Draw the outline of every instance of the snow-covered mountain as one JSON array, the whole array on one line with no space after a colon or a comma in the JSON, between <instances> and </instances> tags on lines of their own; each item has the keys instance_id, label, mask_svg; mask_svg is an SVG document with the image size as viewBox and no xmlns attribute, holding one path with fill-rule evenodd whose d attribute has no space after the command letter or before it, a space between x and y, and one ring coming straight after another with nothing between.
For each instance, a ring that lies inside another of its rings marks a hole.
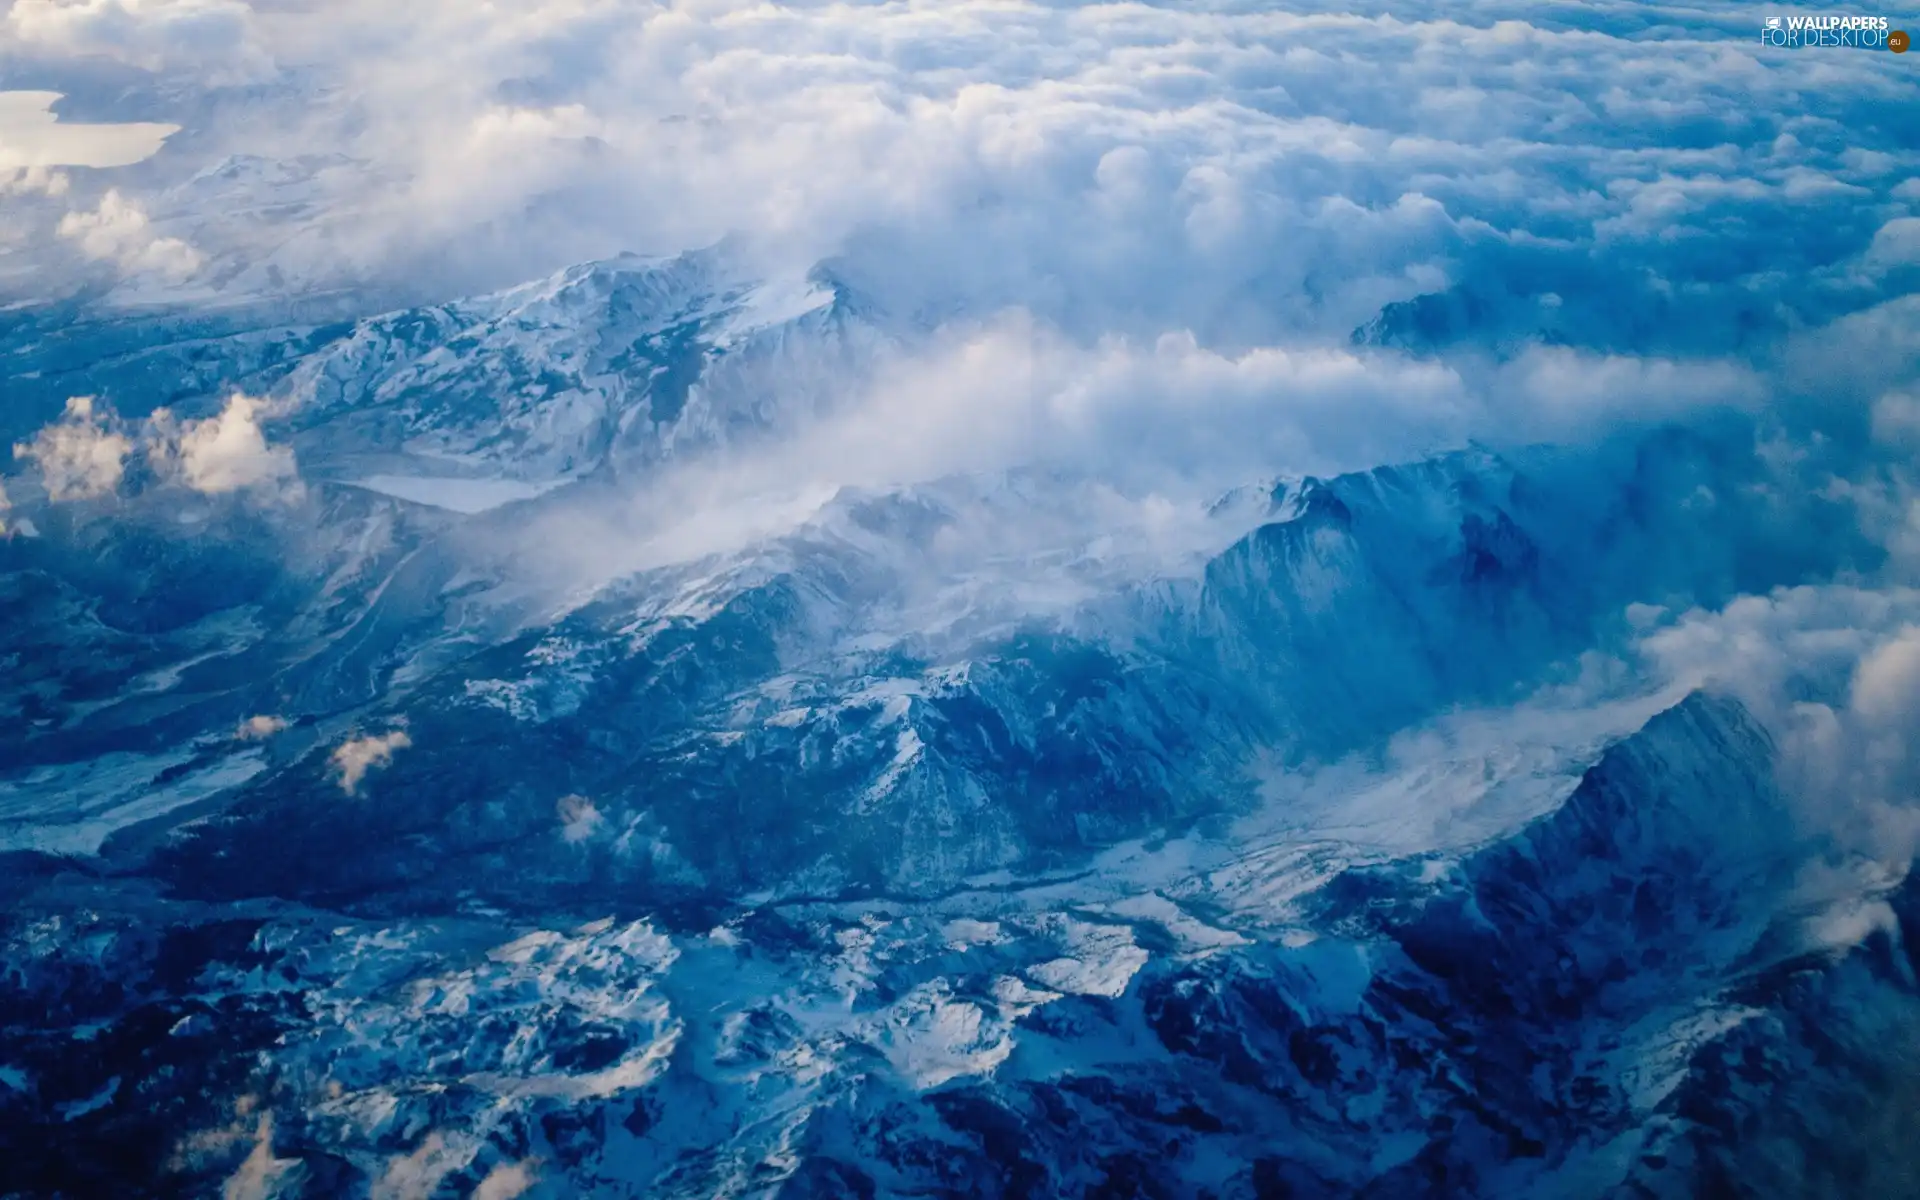
<instances>
[{"instance_id":1,"label":"snow-covered mountain","mask_svg":"<svg viewBox=\"0 0 1920 1200\"><path fill-rule=\"evenodd\" d=\"M1865 935L1815 944L1807 879L1845 859L1808 830L1766 719L1724 692L1643 667L1648 628L1787 587L1865 577L1882 557L1846 497L1771 488L1778 456L1741 417L1624 432L1589 447L1471 449L1330 477L1253 479L1209 496L1141 495L1054 465L839 488L720 537L679 539L656 480L812 429L913 332L821 270L766 282L718 251L593 263L493 295L321 325L262 311L103 320L86 308L9 316L9 435L25 440L71 395L98 395L130 464L108 491L68 501L28 471L8 480L9 520L32 528L0 542L0 706L0 1195L1643 1196L1763 1194L1789 1170L1792 1194L1899 1193L1867 1127L1834 1128L1833 1112L1905 1102L1920 892L1883 876L1818 895L1880 914ZM214 417L233 387L259 396L263 435L298 461L300 487L194 488L156 432Z\"/></svg>"},{"instance_id":2,"label":"snow-covered mountain","mask_svg":"<svg viewBox=\"0 0 1920 1200\"><path fill-rule=\"evenodd\" d=\"M298 424L318 466L336 456L398 451L401 459L544 487L600 470L640 470L670 454L724 442L731 433L799 420L835 386L843 386L882 335L856 316L830 281L806 277L769 281L743 279L722 248L661 260L633 258L590 264L497 295L370 319L295 369L281 387L300 405ZM787 411L768 411L768 395L779 395Z\"/></svg>"}]
</instances>

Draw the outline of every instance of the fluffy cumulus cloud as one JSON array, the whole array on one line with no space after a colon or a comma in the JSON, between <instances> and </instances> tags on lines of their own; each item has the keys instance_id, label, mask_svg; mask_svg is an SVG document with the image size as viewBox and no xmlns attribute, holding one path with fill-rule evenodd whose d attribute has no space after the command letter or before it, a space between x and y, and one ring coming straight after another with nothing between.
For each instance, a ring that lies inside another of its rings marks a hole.
<instances>
[{"instance_id":1,"label":"fluffy cumulus cloud","mask_svg":"<svg viewBox=\"0 0 1920 1200\"><path fill-rule=\"evenodd\" d=\"M238 740L247 741L255 741L264 740L288 728L288 722L283 718L272 715L255 715L244 720L239 724L235 735Z\"/></svg>"},{"instance_id":2,"label":"fluffy cumulus cloud","mask_svg":"<svg viewBox=\"0 0 1920 1200\"><path fill-rule=\"evenodd\" d=\"M386 733L352 738L335 748L329 759L338 774L338 784L345 793L354 796L370 771L390 765L396 753L412 744L410 736L403 730L393 730Z\"/></svg>"},{"instance_id":3,"label":"fluffy cumulus cloud","mask_svg":"<svg viewBox=\"0 0 1920 1200\"><path fill-rule=\"evenodd\" d=\"M57 501L93 499L114 492L122 480L134 443L111 411L85 396L68 400L63 417L39 431L32 440L14 445L14 457L34 464L50 499Z\"/></svg>"},{"instance_id":4,"label":"fluffy cumulus cloud","mask_svg":"<svg viewBox=\"0 0 1920 1200\"><path fill-rule=\"evenodd\" d=\"M177 477L184 485L202 494L215 495L247 489L298 488L297 469L290 447L269 445L258 420L270 410L265 400L235 392L217 415L177 425L164 409L149 418L155 444L154 456L166 472Z\"/></svg>"},{"instance_id":5,"label":"fluffy cumulus cloud","mask_svg":"<svg viewBox=\"0 0 1920 1200\"><path fill-rule=\"evenodd\" d=\"M0 173L0 197L24 197L43 196L56 199L66 195L71 183L70 176L63 172L51 170L43 166L31 166Z\"/></svg>"},{"instance_id":6,"label":"fluffy cumulus cloud","mask_svg":"<svg viewBox=\"0 0 1920 1200\"><path fill-rule=\"evenodd\" d=\"M183 281L199 270L203 259L192 246L177 237L163 236L154 231L142 206L115 190L109 190L94 209L71 211L57 225L58 236L71 242L86 258L111 263L128 274L157 276L168 281Z\"/></svg>"},{"instance_id":7,"label":"fluffy cumulus cloud","mask_svg":"<svg viewBox=\"0 0 1920 1200\"><path fill-rule=\"evenodd\" d=\"M181 422L169 409L157 409L141 422L127 422L93 396L69 399L63 416L13 448L15 457L36 466L49 500L57 502L94 498L118 491L133 460L142 461L159 483L179 485L208 496L242 492L271 500L297 501L304 492L291 448L270 444L259 422L273 410L266 401L237 392L230 394L218 414Z\"/></svg>"},{"instance_id":8,"label":"fluffy cumulus cloud","mask_svg":"<svg viewBox=\"0 0 1920 1200\"><path fill-rule=\"evenodd\" d=\"M1871 726L1897 736L1899 744L1888 748L1897 753L1907 750L1906 744L1914 730L1920 728L1920 625L1907 625L1860 660L1851 680L1850 710Z\"/></svg>"}]
</instances>

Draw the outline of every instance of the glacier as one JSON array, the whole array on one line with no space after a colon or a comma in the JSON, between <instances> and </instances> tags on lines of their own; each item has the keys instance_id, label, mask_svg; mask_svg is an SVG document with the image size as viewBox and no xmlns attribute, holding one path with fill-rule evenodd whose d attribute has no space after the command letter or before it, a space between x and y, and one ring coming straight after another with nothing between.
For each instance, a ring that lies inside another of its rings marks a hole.
<instances>
[{"instance_id":1,"label":"glacier","mask_svg":"<svg viewBox=\"0 0 1920 1200\"><path fill-rule=\"evenodd\" d=\"M1071 460L821 488L807 475L755 474L931 333L823 267L755 278L725 245L680 256L596 261L496 293L344 319L270 307L128 313L53 306L5 314L8 439L24 440L72 395L101 395L123 421L212 414L229 388L262 396L306 486L271 499L199 494L137 457L112 495L56 504L22 474L7 493L35 534L0 540L0 705L0 1194L195 1194L449 1196L524 1184L555 1196L1662 1196L1902 1194L1914 1078L1920 884L1874 865L1809 805L1779 715L1660 657L1690 618L1876 577L1886 556L1849 494L1798 486L1752 413L1709 412L1569 445L1470 445L1353 471L1208 481L1185 492L1104 478ZM1796 704L1844 704L1846 673L1810 668L1790 681ZM1887 587L1875 599L1886 628L1920 622L1920 596ZM344 788L342 746L388 738ZM1396 308L1355 337L1376 342L1410 318Z\"/></svg>"}]
</instances>

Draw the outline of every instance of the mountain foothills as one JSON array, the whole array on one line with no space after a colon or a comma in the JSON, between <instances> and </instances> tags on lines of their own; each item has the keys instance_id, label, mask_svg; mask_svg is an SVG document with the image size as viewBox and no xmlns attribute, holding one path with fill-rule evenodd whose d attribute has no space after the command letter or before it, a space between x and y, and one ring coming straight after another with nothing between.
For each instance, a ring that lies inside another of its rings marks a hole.
<instances>
[{"instance_id":1,"label":"mountain foothills","mask_svg":"<svg viewBox=\"0 0 1920 1200\"><path fill-rule=\"evenodd\" d=\"M493 294L326 324L248 306L113 313L77 303L0 313L5 436L17 445L0 553L0 1194L29 1196L1614 1197L1920 1195L1920 883L1907 874L1920 595L1891 583L1873 492L1817 484L1821 464L1748 412L1706 411L1569 445L1479 445L1319 477L1257 473L1199 492L1104 477L1073 452L815 488L805 467L872 432L857 399L938 331L829 263L787 278L754 276L725 247L673 257L598 261ZM1363 347L1439 335L1403 305L1354 334Z\"/></svg>"}]
</instances>

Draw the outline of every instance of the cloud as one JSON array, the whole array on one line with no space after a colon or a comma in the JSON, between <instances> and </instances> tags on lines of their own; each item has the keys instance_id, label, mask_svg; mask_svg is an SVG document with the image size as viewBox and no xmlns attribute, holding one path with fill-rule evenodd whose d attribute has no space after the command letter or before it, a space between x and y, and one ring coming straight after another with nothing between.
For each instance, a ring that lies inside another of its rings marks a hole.
<instances>
[{"instance_id":1,"label":"cloud","mask_svg":"<svg viewBox=\"0 0 1920 1200\"><path fill-rule=\"evenodd\" d=\"M277 1159L272 1152L273 1120L270 1112L260 1116L251 1151L222 1186L222 1200L267 1200L279 1194L279 1185L291 1171L300 1165L300 1159Z\"/></svg>"},{"instance_id":2,"label":"cloud","mask_svg":"<svg viewBox=\"0 0 1920 1200\"><path fill-rule=\"evenodd\" d=\"M239 0L14 0L4 26L19 46L45 54L64 56L103 56L152 71L192 70L203 83L232 84L262 79L271 73L272 63L256 42L253 8Z\"/></svg>"},{"instance_id":3,"label":"cloud","mask_svg":"<svg viewBox=\"0 0 1920 1200\"><path fill-rule=\"evenodd\" d=\"M909 414L846 422L859 446L905 449L904 461L1008 462L1031 435L1040 462L1072 455L1075 423L1092 431L1085 455L1133 440L1173 459L1354 461L1372 444L1402 452L1522 430L1554 438L1721 403L1772 404L1781 339L1887 302L1898 272L1861 269L1901 253L1912 204L1897 191L1920 154L1871 115L1920 101L1920 85L1856 54L1787 60L1761 53L1744 16L1715 5L1678 15L1630 4L1604 22L1559 9L1496 22L1483 13L1436 14L1400 0L1352 12L1285 4L1223 10L1182 5L930 4L858 7L713 1L658 8L588 1L389 6L346 0L254 14L245 37L287 71L239 105L181 90L191 129L164 193L124 184L64 227L94 257L202 288L297 290L345 284L444 294L519 280L619 249L672 252L736 232L741 255L769 271L825 261L921 361L888 364L903 399L916 388L932 397L916 443ZM89 1L61 19L75 31L229 6ZM1355 354L1348 335L1387 313L1392 341L1439 366ZM83 44L66 32L32 41L28 54ZM1828 408L1862 409L1872 394L1845 391Z\"/></svg>"},{"instance_id":4,"label":"cloud","mask_svg":"<svg viewBox=\"0 0 1920 1200\"><path fill-rule=\"evenodd\" d=\"M1920 626L1908 626L1861 659L1854 672L1851 687L1851 710L1876 725L1910 734L1920 728Z\"/></svg>"},{"instance_id":5,"label":"cloud","mask_svg":"<svg viewBox=\"0 0 1920 1200\"><path fill-rule=\"evenodd\" d=\"M1890 220L1876 232L1864 256L1871 266L1883 270L1895 267L1920 264L1920 217L1905 216Z\"/></svg>"},{"instance_id":6,"label":"cloud","mask_svg":"<svg viewBox=\"0 0 1920 1200\"><path fill-rule=\"evenodd\" d=\"M29 166L14 169L10 171L0 170L0 197L11 196L43 196L56 199L65 195L70 187L70 177L64 172L51 170L43 166Z\"/></svg>"},{"instance_id":7,"label":"cloud","mask_svg":"<svg viewBox=\"0 0 1920 1200\"><path fill-rule=\"evenodd\" d=\"M1769 595L1741 597L1719 610L1692 610L1646 636L1640 648L1651 676L1728 692L1739 698L1770 727L1779 745L1779 773L1809 832L1846 851L1879 859L1902 871L1920 849L1920 740L1911 735L1920 725L1920 590L1895 586L1878 588L1833 584L1783 589Z\"/></svg>"},{"instance_id":8,"label":"cloud","mask_svg":"<svg viewBox=\"0 0 1920 1200\"><path fill-rule=\"evenodd\" d=\"M568 795L557 801L556 812L561 824L561 838L570 844L577 844L592 838L604 825L604 820L596 805L587 797L576 795Z\"/></svg>"},{"instance_id":9,"label":"cloud","mask_svg":"<svg viewBox=\"0 0 1920 1200\"><path fill-rule=\"evenodd\" d=\"M150 452L162 470L196 492L212 495L247 489L297 489L298 480L293 451L285 446L269 446L257 419L271 410L266 401L235 391L218 415L177 425L168 410L159 410L149 419L156 447Z\"/></svg>"},{"instance_id":10,"label":"cloud","mask_svg":"<svg viewBox=\"0 0 1920 1200\"><path fill-rule=\"evenodd\" d=\"M1197 507L1250 480L1282 475L1328 475L1421 457L1478 438L1498 444L1587 439L1716 407L1752 409L1762 402L1764 383L1738 364L1604 356L1562 347L1535 347L1504 363L1453 362L1343 345L1267 346L1225 353L1181 332L1143 341L1113 335L1088 346L1017 310L983 322L952 321L920 344L880 355L868 373L844 376L844 393L817 411L784 412L772 436L733 433L728 444L704 456L687 450L629 480L626 495L572 504L562 495L543 508L521 547L526 562L558 579L603 581L628 572L735 550L802 525L838 490L922 484L953 476L1030 471L1094 481L1147 506L1139 515L1149 525L1154 504ZM728 382L769 409L791 380L755 375ZM1117 502L1078 515L1143 529Z\"/></svg>"},{"instance_id":11,"label":"cloud","mask_svg":"<svg viewBox=\"0 0 1920 1200\"><path fill-rule=\"evenodd\" d=\"M133 441L123 432L119 421L107 410L98 410L92 397L69 398L62 418L42 429L30 442L14 445L14 457L35 463L50 499L57 501L90 499L114 492L124 475L126 461L133 449Z\"/></svg>"},{"instance_id":12,"label":"cloud","mask_svg":"<svg viewBox=\"0 0 1920 1200\"><path fill-rule=\"evenodd\" d=\"M1920 395L1902 391L1888 391L1876 399L1871 414L1872 432L1876 441L1888 446L1913 451L1920 451Z\"/></svg>"},{"instance_id":13,"label":"cloud","mask_svg":"<svg viewBox=\"0 0 1920 1200\"><path fill-rule=\"evenodd\" d=\"M430 1132L414 1150L407 1154L391 1156L380 1178L374 1182L370 1192L371 1200L411 1200L432 1195L446 1176L463 1167L473 1157L474 1147L465 1139L452 1142L437 1132Z\"/></svg>"},{"instance_id":14,"label":"cloud","mask_svg":"<svg viewBox=\"0 0 1920 1200\"><path fill-rule=\"evenodd\" d=\"M263 740L285 730L289 724L284 718L270 715L255 715L242 721L235 733L236 740L253 741Z\"/></svg>"},{"instance_id":15,"label":"cloud","mask_svg":"<svg viewBox=\"0 0 1920 1200\"><path fill-rule=\"evenodd\" d=\"M266 401L237 392L230 395L219 413L206 418L179 422L168 409L157 409L144 421L130 425L92 397L71 397L61 418L40 430L31 441L14 446L15 457L36 463L51 500L60 501L90 498L114 492L123 480L129 458L141 455L157 476L209 496L246 491L297 501L303 493L291 448L268 444L258 419L273 410Z\"/></svg>"},{"instance_id":16,"label":"cloud","mask_svg":"<svg viewBox=\"0 0 1920 1200\"><path fill-rule=\"evenodd\" d=\"M12 519L13 505L3 481L0 481L0 540L10 539L16 535L29 538L38 536L38 530L29 518Z\"/></svg>"},{"instance_id":17,"label":"cloud","mask_svg":"<svg viewBox=\"0 0 1920 1200\"><path fill-rule=\"evenodd\" d=\"M964 307L979 316L1017 302L1079 337L1193 330L1204 343L1262 344L1306 333L1341 336L1389 302L1459 286L1560 294L1577 313L1568 330L1619 352L1635 341L1736 345L1758 315L1848 303L1805 286L1808 273L1856 257L1889 219L1909 215L1894 193L1917 155L1877 114L1914 103L1917 84L1862 55L1764 54L1743 12L1718 4L1676 13L1628 3L1601 20L1574 10L1529 10L1526 21L1433 11L1401 0L1345 12L1304 4L1245 6L926 3L912 5L516 3L282 6L246 21L238 4L91 0L81 5L33 5L31 54L137 41L92 31L225 14L266 57L299 66L243 106L195 109L196 153L334 156L251 247L293 280L432 281L451 288L531 277L563 263L626 249L671 252L744 231L768 257L808 261L837 254L928 314ZM1636 321L1660 295L1690 305L1690 321ZM223 222L208 239L252 237ZM201 32L177 44L231 45Z\"/></svg>"},{"instance_id":18,"label":"cloud","mask_svg":"<svg viewBox=\"0 0 1920 1200\"><path fill-rule=\"evenodd\" d=\"M523 1162L503 1163L495 1166L477 1185L472 1195L472 1200L516 1200L532 1188L538 1178L533 1160Z\"/></svg>"},{"instance_id":19,"label":"cloud","mask_svg":"<svg viewBox=\"0 0 1920 1200\"><path fill-rule=\"evenodd\" d=\"M394 730L381 735L372 735L351 739L337 747L333 752L330 760L339 773L339 785L349 796L357 794L359 786L370 770L389 766L396 752L411 745L411 737L403 730Z\"/></svg>"},{"instance_id":20,"label":"cloud","mask_svg":"<svg viewBox=\"0 0 1920 1200\"><path fill-rule=\"evenodd\" d=\"M155 234L142 207L116 190L108 190L93 211L77 211L66 214L57 227L58 236L73 242L86 258L112 263L128 274L153 275L172 282L182 282L200 269L203 257L182 239Z\"/></svg>"}]
</instances>

